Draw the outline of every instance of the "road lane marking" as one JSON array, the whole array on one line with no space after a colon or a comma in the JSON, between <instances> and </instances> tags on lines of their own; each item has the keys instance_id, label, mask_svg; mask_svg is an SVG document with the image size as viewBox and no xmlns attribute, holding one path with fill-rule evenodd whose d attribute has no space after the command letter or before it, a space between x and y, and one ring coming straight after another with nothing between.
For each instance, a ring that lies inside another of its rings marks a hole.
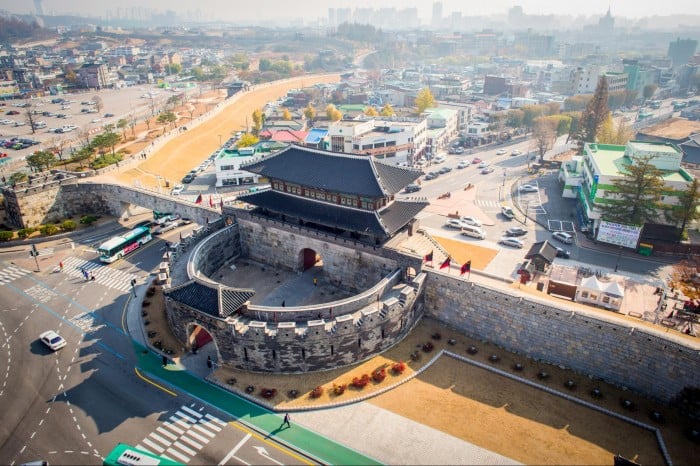
<instances>
[{"instance_id":1,"label":"road lane marking","mask_svg":"<svg viewBox=\"0 0 700 466\"><path fill-rule=\"evenodd\" d=\"M180 438L182 441L190 445L198 450L200 450L204 447L202 445L185 435Z\"/></svg>"},{"instance_id":2,"label":"road lane marking","mask_svg":"<svg viewBox=\"0 0 700 466\"><path fill-rule=\"evenodd\" d=\"M190 414L194 416L198 419L200 419L203 417L202 414L198 413L191 409L185 406L181 406L182 410L183 410Z\"/></svg>"},{"instance_id":3,"label":"road lane marking","mask_svg":"<svg viewBox=\"0 0 700 466\"><path fill-rule=\"evenodd\" d=\"M170 446L170 445L172 442L162 437L154 432L153 431L150 435L150 437L159 442L167 447Z\"/></svg>"},{"instance_id":4,"label":"road lane marking","mask_svg":"<svg viewBox=\"0 0 700 466\"><path fill-rule=\"evenodd\" d=\"M184 413L180 411L178 411L175 413L178 417L179 415L183 420L192 424L196 423L197 421Z\"/></svg>"},{"instance_id":5,"label":"road lane marking","mask_svg":"<svg viewBox=\"0 0 700 466\"><path fill-rule=\"evenodd\" d=\"M173 446L188 454L191 457L195 455L196 455L196 451L195 451L184 445L181 442L177 441L173 443ZM171 448L167 451L172 451L172 446Z\"/></svg>"},{"instance_id":6,"label":"road lane marking","mask_svg":"<svg viewBox=\"0 0 700 466\"><path fill-rule=\"evenodd\" d=\"M204 444L207 444L209 441L209 439L202 436L198 434L192 430L190 430L187 434L195 438Z\"/></svg>"},{"instance_id":7,"label":"road lane marking","mask_svg":"<svg viewBox=\"0 0 700 466\"><path fill-rule=\"evenodd\" d=\"M139 368L134 368L134 370L138 377L150 384L175 397L177 397L177 394L154 382L141 375L141 374L138 369Z\"/></svg>"},{"instance_id":8,"label":"road lane marking","mask_svg":"<svg viewBox=\"0 0 700 466\"><path fill-rule=\"evenodd\" d=\"M203 433L211 438L213 438L216 434L209 431L205 429L200 425L202 424L196 424L192 426L193 428Z\"/></svg>"},{"instance_id":9,"label":"road lane marking","mask_svg":"<svg viewBox=\"0 0 700 466\"><path fill-rule=\"evenodd\" d=\"M166 426L180 435L181 435L186 431L175 426L171 423L164 423L165 427Z\"/></svg>"},{"instance_id":10,"label":"road lane marking","mask_svg":"<svg viewBox=\"0 0 700 466\"><path fill-rule=\"evenodd\" d=\"M187 463L190 459L190 458L182 454L177 451L171 448L166 451L167 454L172 455L179 459L181 461L185 463Z\"/></svg>"},{"instance_id":11,"label":"road lane marking","mask_svg":"<svg viewBox=\"0 0 700 466\"><path fill-rule=\"evenodd\" d=\"M172 440L176 440L178 437L167 430L160 426L157 429L156 427L156 431L168 437Z\"/></svg>"},{"instance_id":12,"label":"road lane marking","mask_svg":"<svg viewBox=\"0 0 700 466\"><path fill-rule=\"evenodd\" d=\"M247 433L239 442L222 460L219 464L219 466L221 466L227 463L227 461L233 457L238 450L244 445L246 441L252 437L251 433Z\"/></svg>"},{"instance_id":13,"label":"road lane marking","mask_svg":"<svg viewBox=\"0 0 700 466\"><path fill-rule=\"evenodd\" d=\"M214 422L215 422L222 426L226 426L227 425L225 422L218 418L209 414L210 413L206 413L205 416L207 418Z\"/></svg>"},{"instance_id":14,"label":"road lane marking","mask_svg":"<svg viewBox=\"0 0 700 466\"><path fill-rule=\"evenodd\" d=\"M147 445L157 452L158 454L162 453L165 449L165 448L159 445L158 445L147 438L145 439L141 442Z\"/></svg>"},{"instance_id":15,"label":"road lane marking","mask_svg":"<svg viewBox=\"0 0 700 466\"><path fill-rule=\"evenodd\" d=\"M311 466L315 464L311 462L306 458L299 455L293 451L278 444L270 441L270 440L250 431L242 425L237 422L230 422L228 425L232 426L238 429L251 435L258 440L301 462L306 465Z\"/></svg>"}]
</instances>

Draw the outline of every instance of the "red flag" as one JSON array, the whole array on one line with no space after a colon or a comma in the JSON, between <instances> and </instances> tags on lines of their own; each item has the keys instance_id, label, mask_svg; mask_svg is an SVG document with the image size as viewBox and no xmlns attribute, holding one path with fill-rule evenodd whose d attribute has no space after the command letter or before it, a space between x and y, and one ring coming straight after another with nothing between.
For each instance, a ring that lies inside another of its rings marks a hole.
<instances>
[{"instance_id":1,"label":"red flag","mask_svg":"<svg viewBox=\"0 0 700 466\"><path fill-rule=\"evenodd\" d=\"M439 269L448 268L450 267L450 259L449 257L440 265Z\"/></svg>"},{"instance_id":2,"label":"red flag","mask_svg":"<svg viewBox=\"0 0 700 466\"><path fill-rule=\"evenodd\" d=\"M201 204L203 199L202 195L200 194L202 193L200 193L195 201L195 204Z\"/></svg>"},{"instance_id":3,"label":"red flag","mask_svg":"<svg viewBox=\"0 0 700 466\"><path fill-rule=\"evenodd\" d=\"M470 272L471 266L471 260L469 260L461 266L460 270L460 274L462 275L468 272Z\"/></svg>"},{"instance_id":4,"label":"red flag","mask_svg":"<svg viewBox=\"0 0 700 466\"><path fill-rule=\"evenodd\" d=\"M432 262L433 260L433 252L432 250L429 254L425 255L423 261L426 262Z\"/></svg>"},{"instance_id":5,"label":"red flag","mask_svg":"<svg viewBox=\"0 0 700 466\"><path fill-rule=\"evenodd\" d=\"M211 195L209 195L209 203L211 208L213 208L214 205L213 202Z\"/></svg>"}]
</instances>

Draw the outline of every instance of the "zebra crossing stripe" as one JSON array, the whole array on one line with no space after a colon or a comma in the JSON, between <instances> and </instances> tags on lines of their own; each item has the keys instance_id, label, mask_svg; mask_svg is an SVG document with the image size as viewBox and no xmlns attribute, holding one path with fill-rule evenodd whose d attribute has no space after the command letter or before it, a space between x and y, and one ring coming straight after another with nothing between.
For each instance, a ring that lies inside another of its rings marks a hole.
<instances>
[{"instance_id":1,"label":"zebra crossing stripe","mask_svg":"<svg viewBox=\"0 0 700 466\"><path fill-rule=\"evenodd\" d=\"M203 415L185 406L181 406L181 409L189 414L190 414L198 419L200 419L204 416Z\"/></svg>"},{"instance_id":2,"label":"zebra crossing stripe","mask_svg":"<svg viewBox=\"0 0 700 466\"><path fill-rule=\"evenodd\" d=\"M196 451L195 451L184 445L180 442L179 441L175 441L172 446L168 451L172 452L173 451L173 447L176 447L183 452L187 453L190 457L196 455Z\"/></svg>"},{"instance_id":3,"label":"zebra crossing stripe","mask_svg":"<svg viewBox=\"0 0 700 466\"><path fill-rule=\"evenodd\" d=\"M213 433L209 431L202 427L202 424L196 424L192 426L193 428L212 438L215 436L215 433Z\"/></svg>"},{"instance_id":4,"label":"zebra crossing stripe","mask_svg":"<svg viewBox=\"0 0 700 466\"><path fill-rule=\"evenodd\" d=\"M205 417L208 419L222 426L226 426L226 423L220 419L207 413L206 412Z\"/></svg>"},{"instance_id":5,"label":"zebra crossing stripe","mask_svg":"<svg viewBox=\"0 0 700 466\"><path fill-rule=\"evenodd\" d=\"M203 445L196 442L187 436L182 436L180 440L187 443L193 447L199 450L200 449L204 446Z\"/></svg>"},{"instance_id":6,"label":"zebra crossing stripe","mask_svg":"<svg viewBox=\"0 0 700 466\"><path fill-rule=\"evenodd\" d=\"M165 448L158 445L146 438L141 442L148 446L153 450L155 450L158 454L164 452Z\"/></svg>"},{"instance_id":7,"label":"zebra crossing stripe","mask_svg":"<svg viewBox=\"0 0 700 466\"><path fill-rule=\"evenodd\" d=\"M172 425L176 425L177 424L182 426L186 428L187 430L189 427L189 426L186 422L181 419L172 416L169 418L172 423Z\"/></svg>"},{"instance_id":8,"label":"zebra crossing stripe","mask_svg":"<svg viewBox=\"0 0 700 466\"><path fill-rule=\"evenodd\" d=\"M189 436L193 437L198 440L204 444L207 444L209 441L209 439L202 436L198 434L192 430L191 429L188 433Z\"/></svg>"},{"instance_id":9,"label":"zebra crossing stripe","mask_svg":"<svg viewBox=\"0 0 700 466\"><path fill-rule=\"evenodd\" d=\"M165 445L166 448L170 446L171 442L170 440L165 439L159 435L154 432L150 433L150 438L156 440L160 443L164 445Z\"/></svg>"},{"instance_id":10,"label":"zebra crossing stripe","mask_svg":"<svg viewBox=\"0 0 700 466\"><path fill-rule=\"evenodd\" d=\"M166 451L166 453L175 457L181 461L185 463L187 463L190 459L189 457L185 456L177 451L177 450L172 449L172 447Z\"/></svg>"},{"instance_id":11,"label":"zebra crossing stripe","mask_svg":"<svg viewBox=\"0 0 700 466\"><path fill-rule=\"evenodd\" d=\"M196 423L197 421L194 419L188 416L180 411L178 411L177 410L176 415L181 417L184 420L192 424Z\"/></svg>"},{"instance_id":12,"label":"zebra crossing stripe","mask_svg":"<svg viewBox=\"0 0 700 466\"><path fill-rule=\"evenodd\" d=\"M177 427L171 423L164 423L165 426L174 431L180 435L181 435L185 432L184 430Z\"/></svg>"},{"instance_id":13,"label":"zebra crossing stripe","mask_svg":"<svg viewBox=\"0 0 700 466\"><path fill-rule=\"evenodd\" d=\"M176 440L178 437L169 431L160 426L155 430L159 433L171 439L172 440Z\"/></svg>"}]
</instances>

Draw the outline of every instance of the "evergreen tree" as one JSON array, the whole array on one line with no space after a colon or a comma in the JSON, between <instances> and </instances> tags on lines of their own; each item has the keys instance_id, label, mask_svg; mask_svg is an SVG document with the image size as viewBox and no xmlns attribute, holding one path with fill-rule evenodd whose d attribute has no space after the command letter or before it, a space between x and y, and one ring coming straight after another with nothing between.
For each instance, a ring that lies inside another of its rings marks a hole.
<instances>
[{"instance_id":1,"label":"evergreen tree","mask_svg":"<svg viewBox=\"0 0 700 466\"><path fill-rule=\"evenodd\" d=\"M613 195L604 203L600 203L601 217L605 220L618 223L637 225L641 225L647 222L656 220L659 213L660 203L665 185L661 176L662 172L651 163L653 156L632 156L630 161L622 167L621 176L613 180L614 189L609 191Z\"/></svg>"},{"instance_id":2,"label":"evergreen tree","mask_svg":"<svg viewBox=\"0 0 700 466\"><path fill-rule=\"evenodd\" d=\"M687 189L678 195L678 204L673 206L671 210L667 212L667 219L679 226L681 233L686 229L687 224L695 220L700 219L700 182L697 178L693 178L692 182L687 185Z\"/></svg>"},{"instance_id":3,"label":"evergreen tree","mask_svg":"<svg viewBox=\"0 0 700 466\"><path fill-rule=\"evenodd\" d=\"M596 142L596 137L599 129L607 117L609 112L607 101L608 99L608 86L606 76L601 76L599 80L593 97L588 103L581 117L578 127L577 139L579 146L579 150L582 154L585 143L591 143Z\"/></svg>"}]
</instances>

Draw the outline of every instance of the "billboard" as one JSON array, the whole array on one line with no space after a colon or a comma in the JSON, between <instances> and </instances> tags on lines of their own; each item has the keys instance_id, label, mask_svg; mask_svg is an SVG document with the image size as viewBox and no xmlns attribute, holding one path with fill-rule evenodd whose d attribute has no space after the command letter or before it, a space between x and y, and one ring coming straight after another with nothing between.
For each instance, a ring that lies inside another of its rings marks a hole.
<instances>
[{"instance_id":1,"label":"billboard","mask_svg":"<svg viewBox=\"0 0 700 466\"><path fill-rule=\"evenodd\" d=\"M619 246L636 249L638 243L642 228L641 226L629 225L604 221L601 221L599 227L596 239L599 241Z\"/></svg>"}]
</instances>

